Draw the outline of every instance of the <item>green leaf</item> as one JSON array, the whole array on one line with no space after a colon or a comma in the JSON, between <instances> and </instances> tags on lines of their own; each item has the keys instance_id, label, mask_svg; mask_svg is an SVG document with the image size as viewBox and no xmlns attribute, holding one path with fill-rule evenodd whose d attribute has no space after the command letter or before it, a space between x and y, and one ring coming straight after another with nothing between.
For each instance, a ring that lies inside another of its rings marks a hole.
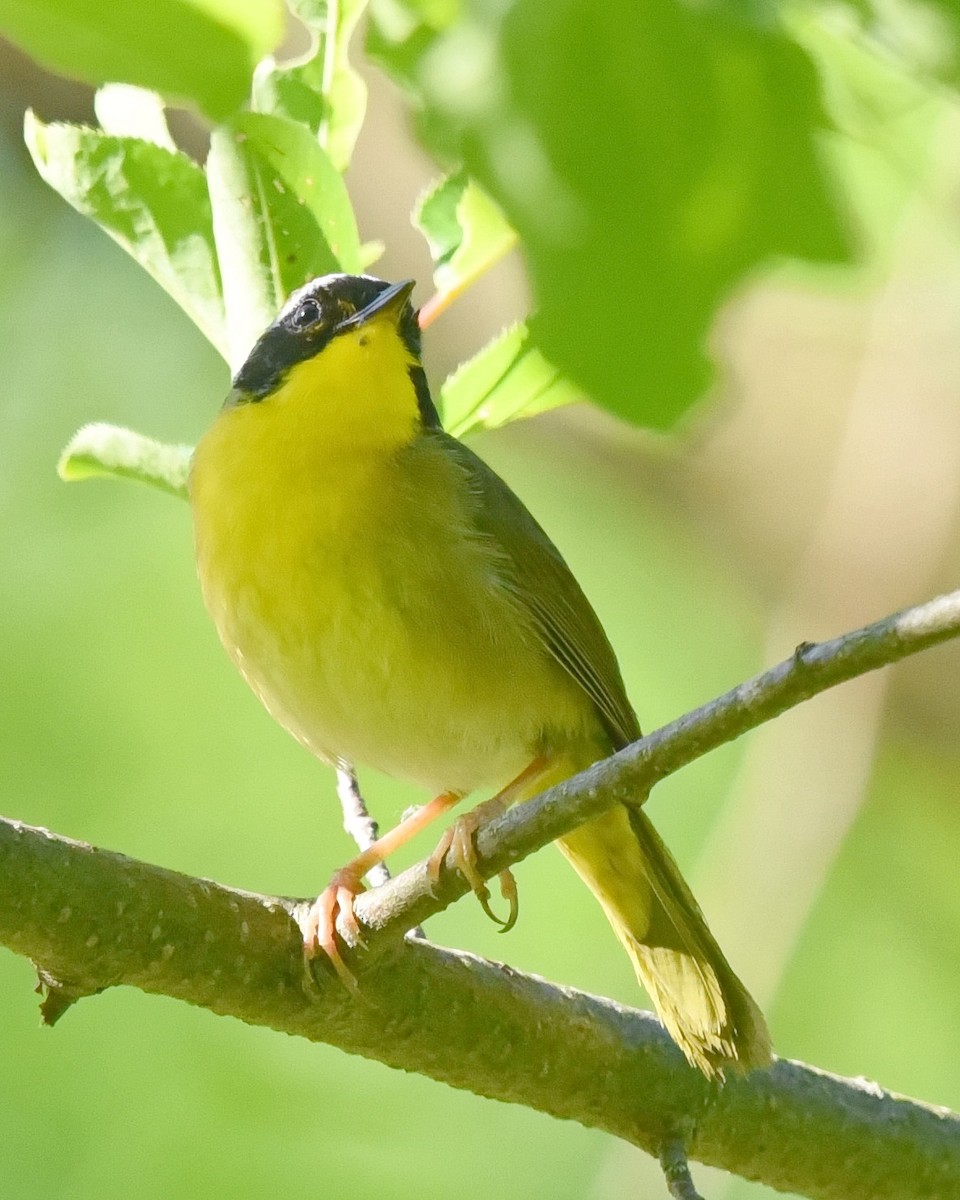
<instances>
[{"instance_id":1,"label":"green leaf","mask_svg":"<svg viewBox=\"0 0 960 1200\"><path fill-rule=\"evenodd\" d=\"M144 482L185 499L190 462L193 450L190 446L164 444L124 428L102 423L83 426L74 436L63 451L58 464L58 472L63 480L72 481L98 477L130 478Z\"/></svg>"},{"instance_id":2,"label":"green leaf","mask_svg":"<svg viewBox=\"0 0 960 1200\"><path fill-rule=\"evenodd\" d=\"M186 155L137 138L116 137L88 127L44 123L28 111L25 124L25 141L41 176L77 210L95 220L170 294L222 354L226 349L223 308L208 194L202 170Z\"/></svg>"},{"instance_id":3,"label":"green leaf","mask_svg":"<svg viewBox=\"0 0 960 1200\"><path fill-rule=\"evenodd\" d=\"M434 263L434 281L437 289L436 306L441 308L484 273L516 244L516 235L497 206L484 191L463 172L459 171L439 181L420 200L413 215L414 223L427 237Z\"/></svg>"},{"instance_id":4,"label":"green leaf","mask_svg":"<svg viewBox=\"0 0 960 1200\"><path fill-rule=\"evenodd\" d=\"M582 399L581 395L540 353L532 344L529 331L525 325L519 324L507 329L447 379L440 391L440 404L445 429L456 436L498 428L513 420L532 416L558 406Z\"/></svg>"},{"instance_id":5,"label":"green leaf","mask_svg":"<svg viewBox=\"0 0 960 1200\"><path fill-rule=\"evenodd\" d=\"M834 5L825 0L805 0L789 6L789 20L797 16L825 26L845 26L844 33L851 46L866 50L884 64L913 75L916 82L924 81L929 88L941 80L955 89L960 79L960 0L923 0L913 3L892 3L887 0L848 0L842 5Z\"/></svg>"},{"instance_id":6,"label":"green leaf","mask_svg":"<svg viewBox=\"0 0 960 1200\"><path fill-rule=\"evenodd\" d=\"M420 90L418 80L423 59L441 39L441 35L463 17L461 0L371 0L371 18L366 37L367 55L386 71L401 87L415 94Z\"/></svg>"},{"instance_id":7,"label":"green leaf","mask_svg":"<svg viewBox=\"0 0 960 1200\"><path fill-rule=\"evenodd\" d=\"M952 197L942 188L943 152L939 134L955 101L954 95L884 48L882 53L858 27L853 12L842 9L825 13L815 10L797 10L790 23L795 35L818 65L823 79L826 104L838 130L827 140L828 161L834 166L842 193L856 216L858 236L868 252L871 263L882 270L882 261L899 252L898 233L906 212L922 193L932 226L951 227L955 221Z\"/></svg>"},{"instance_id":8,"label":"green leaf","mask_svg":"<svg viewBox=\"0 0 960 1200\"><path fill-rule=\"evenodd\" d=\"M343 172L348 165L364 118L366 103L366 86L350 63L348 53L350 40L368 0L291 0L291 8L313 35L313 47L298 61L280 66L269 59L260 64L254 77L253 104L257 111L287 118L308 127L315 135L337 169Z\"/></svg>"},{"instance_id":9,"label":"green leaf","mask_svg":"<svg viewBox=\"0 0 960 1200\"><path fill-rule=\"evenodd\" d=\"M339 271L355 273L362 269L362 255L355 219L342 177L308 129L284 118L246 112L213 131L207 168L214 232L224 286L231 368L237 369L253 343L293 290L316 276Z\"/></svg>"},{"instance_id":10,"label":"green leaf","mask_svg":"<svg viewBox=\"0 0 960 1200\"><path fill-rule=\"evenodd\" d=\"M667 1L515 0L495 5L472 3L462 18L446 28L421 5L391 0L372 9L379 26L371 46L420 96L422 134L437 155L456 158L494 198L521 238L538 313L532 325L542 352L593 399L632 421L663 428L673 425L704 391L711 376L704 349L718 306L761 264L788 257L824 261L843 260L849 245L822 159L821 132L828 126L812 61L776 23L776 8L730 0L698 5Z\"/></svg>"},{"instance_id":11,"label":"green leaf","mask_svg":"<svg viewBox=\"0 0 960 1200\"><path fill-rule=\"evenodd\" d=\"M245 102L254 64L279 43L283 25L283 6L275 0L120 0L0 0L0 32L47 68L95 85L118 80L154 90L171 100L192 103L213 119L223 119Z\"/></svg>"}]
</instances>

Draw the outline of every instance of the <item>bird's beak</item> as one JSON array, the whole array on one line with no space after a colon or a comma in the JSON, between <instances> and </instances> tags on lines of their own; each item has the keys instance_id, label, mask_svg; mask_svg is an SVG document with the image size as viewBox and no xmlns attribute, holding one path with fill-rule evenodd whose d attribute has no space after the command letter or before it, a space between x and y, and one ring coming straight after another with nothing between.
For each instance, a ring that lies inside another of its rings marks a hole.
<instances>
[{"instance_id":1,"label":"bird's beak","mask_svg":"<svg viewBox=\"0 0 960 1200\"><path fill-rule=\"evenodd\" d=\"M375 316L385 312L398 312L408 300L415 286L415 281L411 279L391 285L383 291L369 304L338 324L337 329L340 331L360 326Z\"/></svg>"}]
</instances>

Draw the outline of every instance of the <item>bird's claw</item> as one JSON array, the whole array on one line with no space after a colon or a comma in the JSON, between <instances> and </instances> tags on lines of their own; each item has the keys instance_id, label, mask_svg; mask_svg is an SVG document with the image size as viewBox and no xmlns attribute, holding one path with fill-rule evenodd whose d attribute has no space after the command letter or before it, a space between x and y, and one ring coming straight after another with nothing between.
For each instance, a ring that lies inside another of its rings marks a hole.
<instances>
[{"instance_id":1,"label":"bird's claw","mask_svg":"<svg viewBox=\"0 0 960 1200\"><path fill-rule=\"evenodd\" d=\"M507 933L515 926L519 913L519 900L516 880L513 874L508 868L499 873L498 878L501 895L507 902L509 906L509 911L507 919L501 922L500 933Z\"/></svg>"},{"instance_id":2,"label":"bird's claw","mask_svg":"<svg viewBox=\"0 0 960 1200\"><path fill-rule=\"evenodd\" d=\"M326 955L344 986L357 999L361 998L356 977L343 960L337 940L338 932L347 945L366 947L354 909L354 903L358 894L364 890L363 885L352 871L343 870L336 872L327 888L319 895L300 922L305 963L309 971L309 963L322 952Z\"/></svg>"},{"instance_id":3,"label":"bird's claw","mask_svg":"<svg viewBox=\"0 0 960 1200\"><path fill-rule=\"evenodd\" d=\"M507 919L500 918L490 907L490 891L476 867L477 854L473 839L482 820L475 811L459 818L444 833L438 845L428 860L427 869L432 883L437 883L447 853L452 851L453 863L467 881L486 915L501 927L500 932L508 932L515 925L519 912L518 893L515 878L509 869L502 870L498 876L502 896L510 904Z\"/></svg>"}]
</instances>

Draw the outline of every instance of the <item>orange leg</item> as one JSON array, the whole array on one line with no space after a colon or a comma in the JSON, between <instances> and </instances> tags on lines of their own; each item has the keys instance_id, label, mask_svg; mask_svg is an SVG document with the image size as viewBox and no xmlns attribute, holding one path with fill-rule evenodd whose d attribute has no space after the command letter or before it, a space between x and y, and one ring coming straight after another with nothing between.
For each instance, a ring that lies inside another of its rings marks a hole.
<instances>
[{"instance_id":1,"label":"orange leg","mask_svg":"<svg viewBox=\"0 0 960 1200\"><path fill-rule=\"evenodd\" d=\"M305 956L312 959L319 951L325 952L345 986L355 995L359 995L355 976L345 965L339 950L336 936L338 924L349 945L362 944L360 928L354 913L354 900L363 889L362 878L374 865L380 862L444 813L463 797L458 793L448 791L413 812L334 874L330 883L310 908L301 925Z\"/></svg>"},{"instance_id":2,"label":"orange leg","mask_svg":"<svg viewBox=\"0 0 960 1200\"><path fill-rule=\"evenodd\" d=\"M518 799L518 794L544 774L550 764L546 756L538 756L509 784L492 798L456 820L445 833L428 861L428 872L434 883L439 877L441 868L448 852L452 852L454 865L466 879L488 917L501 926L500 932L508 932L515 925L518 915L518 896L516 882L511 870L503 870L498 876L501 894L510 907L506 921L494 915L489 903L490 894L485 882L477 870L474 838L480 826L504 813Z\"/></svg>"}]
</instances>

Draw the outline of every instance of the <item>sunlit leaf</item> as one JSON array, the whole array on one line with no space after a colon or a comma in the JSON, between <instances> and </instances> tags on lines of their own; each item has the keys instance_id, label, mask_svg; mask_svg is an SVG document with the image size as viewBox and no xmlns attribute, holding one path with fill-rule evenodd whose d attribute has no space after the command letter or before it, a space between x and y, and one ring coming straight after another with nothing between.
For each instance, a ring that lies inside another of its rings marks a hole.
<instances>
[{"instance_id":1,"label":"sunlit leaf","mask_svg":"<svg viewBox=\"0 0 960 1200\"><path fill-rule=\"evenodd\" d=\"M76 433L64 450L58 464L58 472L63 480L72 481L98 477L133 478L185 499L192 446L164 444L124 428L102 423L86 425Z\"/></svg>"},{"instance_id":2,"label":"sunlit leaf","mask_svg":"<svg viewBox=\"0 0 960 1200\"><path fill-rule=\"evenodd\" d=\"M25 139L40 175L76 209L95 220L170 294L222 354L226 348L220 280L214 244L210 205L202 169L185 155L137 138L115 137L95 129L65 124L45 124L29 112L25 124Z\"/></svg>"},{"instance_id":3,"label":"sunlit leaf","mask_svg":"<svg viewBox=\"0 0 960 1200\"><path fill-rule=\"evenodd\" d=\"M163 100L158 93L131 85L113 83L98 89L94 99L94 107L98 122L104 133L117 137L135 138L153 143L175 152L176 147L168 128Z\"/></svg>"},{"instance_id":4,"label":"sunlit leaf","mask_svg":"<svg viewBox=\"0 0 960 1200\"><path fill-rule=\"evenodd\" d=\"M581 394L532 346L529 332L525 325L519 324L507 329L447 379L440 391L440 404L445 429L456 436L497 428L513 420L532 416L558 406L582 399Z\"/></svg>"}]
</instances>

